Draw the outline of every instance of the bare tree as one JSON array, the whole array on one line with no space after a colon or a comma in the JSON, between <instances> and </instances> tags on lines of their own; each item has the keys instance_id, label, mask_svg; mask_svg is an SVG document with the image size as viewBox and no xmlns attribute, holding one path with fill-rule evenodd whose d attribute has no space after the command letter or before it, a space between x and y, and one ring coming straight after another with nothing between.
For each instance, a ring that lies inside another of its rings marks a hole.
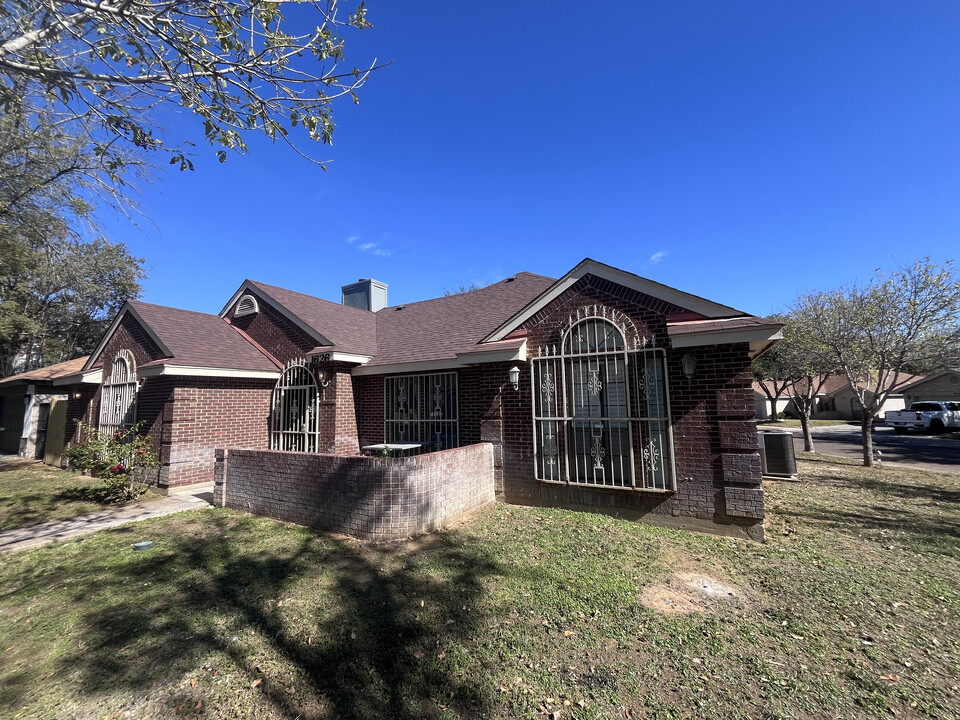
<instances>
[{"instance_id":1,"label":"bare tree","mask_svg":"<svg viewBox=\"0 0 960 720\"><path fill-rule=\"evenodd\" d=\"M927 258L889 274L880 272L867 284L800 296L790 314L799 318L817 341L818 353L844 377L862 409L861 429L864 466L874 464L872 425L888 398L911 380L911 373L955 365L960 361L956 351L960 344L960 277L950 262L938 266Z\"/></svg>"},{"instance_id":2,"label":"bare tree","mask_svg":"<svg viewBox=\"0 0 960 720\"><path fill-rule=\"evenodd\" d=\"M817 398L833 369L829 358L803 317L793 314L773 317L784 324L782 341L754 362L753 370L756 378L765 380L764 389L775 411L775 400L782 396L789 397L801 423L805 451L815 452L810 426L810 421L816 408Z\"/></svg>"},{"instance_id":3,"label":"bare tree","mask_svg":"<svg viewBox=\"0 0 960 720\"><path fill-rule=\"evenodd\" d=\"M754 378L769 402L769 419L774 422L779 421L777 409L777 402L788 390L793 378L789 373L789 369L784 362L785 357L782 349L783 341L765 352L753 362L752 368ZM771 319L784 320L784 318L772 315Z\"/></svg>"}]
</instances>

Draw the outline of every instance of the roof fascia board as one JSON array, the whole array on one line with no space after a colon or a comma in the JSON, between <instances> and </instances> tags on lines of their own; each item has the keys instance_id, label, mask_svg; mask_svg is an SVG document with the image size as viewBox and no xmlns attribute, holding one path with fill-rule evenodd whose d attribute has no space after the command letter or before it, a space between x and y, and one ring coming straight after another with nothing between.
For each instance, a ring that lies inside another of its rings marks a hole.
<instances>
[{"instance_id":1,"label":"roof fascia board","mask_svg":"<svg viewBox=\"0 0 960 720\"><path fill-rule=\"evenodd\" d=\"M350 363L355 363L361 365L366 365L372 358L369 356L349 353L335 352L335 351L331 353L331 361Z\"/></svg>"},{"instance_id":2,"label":"roof fascia board","mask_svg":"<svg viewBox=\"0 0 960 720\"><path fill-rule=\"evenodd\" d=\"M458 363L471 365L482 363L516 361L526 361L527 357L527 342L523 341L520 346L515 348L482 350L460 353L456 355Z\"/></svg>"},{"instance_id":3,"label":"roof fascia board","mask_svg":"<svg viewBox=\"0 0 960 720\"><path fill-rule=\"evenodd\" d=\"M711 301L588 258L581 262L529 304L486 337L480 342L488 342L501 340L528 320L583 277L590 274L711 318L747 315L741 311Z\"/></svg>"},{"instance_id":4,"label":"roof fascia board","mask_svg":"<svg viewBox=\"0 0 960 720\"><path fill-rule=\"evenodd\" d=\"M772 331L769 327L760 326L746 329L740 328L733 330L717 330L700 333L687 333L670 337L671 343L675 349L710 345L741 343L749 343L770 340L779 340L783 337L781 328Z\"/></svg>"},{"instance_id":5,"label":"roof fascia board","mask_svg":"<svg viewBox=\"0 0 960 720\"><path fill-rule=\"evenodd\" d=\"M434 371L435 370L455 370L464 366L453 359L438 360L413 362L371 366L360 366L351 370L351 375L355 376L403 374Z\"/></svg>"},{"instance_id":6,"label":"roof fascia board","mask_svg":"<svg viewBox=\"0 0 960 720\"><path fill-rule=\"evenodd\" d=\"M455 370L478 364L526 360L526 341L520 347L509 349L498 349L481 352L472 352L458 354L455 359L448 359L389 364L354 368L350 374L357 376L402 374L442 370Z\"/></svg>"},{"instance_id":7,"label":"roof fascia board","mask_svg":"<svg viewBox=\"0 0 960 720\"><path fill-rule=\"evenodd\" d=\"M79 384L100 384L102 381L102 370L82 372L54 379L51 383L56 386Z\"/></svg>"},{"instance_id":8,"label":"roof fascia board","mask_svg":"<svg viewBox=\"0 0 960 720\"><path fill-rule=\"evenodd\" d=\"M280 377L280 371L267 371L245 370L226 368L214 368L190 366L181 366L165 364L144 368L138 371L138 376L143 377L172 376L211 377L232 378L263 379L276 379Z\"/></svg>"},{"instance_id":9,"label":"roof fascia board","mask_svg":"<svg viewBox=\"0 0 960 720\"><path fill-rule=\"evenodd\" d=\"M113 322L103 336L95 351L91 355L84 367L84 371L89 369L99 358L100 355L122 320L126 313L130 313L147 334L150 339L155 343L162 353L168 357L172 357L173 353L169 349L160 339L153 330L136 311L128 301L125 301Z\"/></svg>"},{"instance_id":10,"label":"roof fascia board","mask_svg":"<svg viewBox=\"0 0 960 720\"><path fill-rule=\"evenodd\" d=\"M220 318L225 318L228 311L243 294L254 293L269 301L274 308L310 337L316 341L317 345L335 345L331 341L309 325L291 311L277 299L251 281L247 278L241 286L219 314Z\"/></svg>"}]
</instances>

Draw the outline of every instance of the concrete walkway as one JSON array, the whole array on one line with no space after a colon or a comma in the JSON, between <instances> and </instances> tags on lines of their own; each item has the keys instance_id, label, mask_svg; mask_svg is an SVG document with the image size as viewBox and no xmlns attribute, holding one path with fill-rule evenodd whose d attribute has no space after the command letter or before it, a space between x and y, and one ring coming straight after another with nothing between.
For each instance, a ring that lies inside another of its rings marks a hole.
<instances>
[{"instance_id":1,"label":"concrete walkway","mask_svg":"<svg viewBox=\"0 0 960 720\"><path fill-rule=\"evenodd\" d=\"M0 553L12 553L30 549L128 523L211 506L213 483L206 487L193 487L184 492L174 493L160 500L107 510L66 520L54 521L20 529L0 533Z\"/></svg>"}]
</instances>

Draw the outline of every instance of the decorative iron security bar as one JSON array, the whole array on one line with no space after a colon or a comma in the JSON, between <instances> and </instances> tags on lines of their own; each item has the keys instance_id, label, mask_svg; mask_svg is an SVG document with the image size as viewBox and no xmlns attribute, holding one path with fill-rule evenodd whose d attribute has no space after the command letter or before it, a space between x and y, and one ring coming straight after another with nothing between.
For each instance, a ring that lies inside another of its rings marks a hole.
<instances>
[{"instance_id":1,"label":"decorative iron security bar","mask_svg":"<svg viewBox=\"0 0 960 720\"><path fill-rule=\"evenodd\" d=\"M385 443L419 443L430 444L431 451L458 447L457 374L452 372L439 374L396 376L384 378L385 406L384 433Z\"/></svg>"},{"instance_id":2,"label":"decorative iron security bar","mask_svg":"<svg viewBox=\"0 0 960 720\"><path fill-rule=\"evenodd\" d=\"M273 391L271 413L270 449L303 452L319 452L320 444L319 424L320 420L320 399L319 390L312 371L308 365L306 358L295 358L287 363Z\"/></svg>"},{"instance_id":3,"label":"decorative iron security bar","mask_svg":"<svg viewBox=\"0 0 960 720\"><path fill-rule=\"evenodd\" d=\"M535 468L537 480L591 486L668 490L675 489L673 450L664 350L646 347L647 339L639 337L626 316L596 306L579 310L569 321L559 346L539 348L531 363ZM634 336L634 349L627 349L626 334L630 330Z\"/></svg>"},{"instance_id":4,"label":"decorative iron security bar","mask_svg":"<svg viewBox=\"0 0 960 720\"><path fill-rule=\"evenodd\" d=\"M100 432L111 433L132 427L136 421L138 385L135 370L135 362L132 354L125 350L120 350L114 360L109 378L105 381L102 387L99 421Z\"/></svg>"}]
</instances>

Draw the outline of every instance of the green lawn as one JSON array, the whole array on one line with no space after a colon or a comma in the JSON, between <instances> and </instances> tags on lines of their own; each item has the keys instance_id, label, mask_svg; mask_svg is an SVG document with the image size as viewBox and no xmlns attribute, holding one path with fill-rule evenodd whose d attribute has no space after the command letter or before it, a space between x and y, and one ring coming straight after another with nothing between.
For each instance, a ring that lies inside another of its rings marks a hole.
<instances>
[{"instance_id":1,"label":"green lawn","mask_svg":"<svg viewBox=\"0 0 960 720\"><path fill-rule=\"evenodd\" d=\"M0 531L11 530L53 520L57 520L90 513L103 508L96 500L99 480L47 466L35 461L8 457L0 461Z\"/></svg>"},{"instance_id":2,"label":"green lawn","mask_svg":"<svg viewBox=\"0 0 960 720\"><path fill-rule=\"evenodd\" d=\"M490 507L457 528L404 545L373 546L231 511L205 510L152 520L0 560L0 717L169 718L550 718L782 718L943 718L960 716L960 476L887 468L869 469L815 456L800 463L802 483L768 483L768 541L763 544L660 529L593 514L502 506ZM148 552L133 552L132 543L148 538L156 543Z\"/></svg>"},{"instance_id":3,"label":"green lawn","mask_svg":"<svg viewBox=\"0 0 960 720\"><path fill-rule=\"evenodd\" d=\"M779 421L762 420L758 420L758 425L773 427L775 426L787 428L801 428L801 423L799 419L791 419L787 418ZM859 423L843 420L810 419L809 423L810 427L820 427L844 425L851 425L859 427Z\"/></svg>"}]
</instances>

